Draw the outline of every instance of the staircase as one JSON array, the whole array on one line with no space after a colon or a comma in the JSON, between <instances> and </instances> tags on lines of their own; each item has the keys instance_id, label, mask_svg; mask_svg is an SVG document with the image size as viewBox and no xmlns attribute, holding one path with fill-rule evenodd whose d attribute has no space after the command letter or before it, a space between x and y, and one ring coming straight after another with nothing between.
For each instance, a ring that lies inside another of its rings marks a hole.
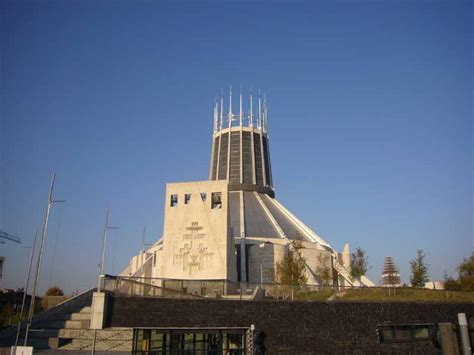
<instances>
[{"instance_id":1,"label":"staircase","mask_svg":"<svg viewBox=\"0 0 474 355\"><path fill-rule=\"evenodd\" d=\"M95 330L90 330L92 292L95 290L91 289L56 306L46 311L40 313L34 316L29 336L28 345L33 346L35 350L42 349L76 350L91 350L92 348ZM128 328L109 328L96 331L96 341L95 348L97 351L130 352L132 348L133 330ZM17 327L12 327L0 332L0 347L9 347L14 345ZM23 325L20 337L19 345L23 345L25 324Z\"/></svg>"},{"instance_id":2,"label":"staircase","mask_svg":"<svg viewBox=\"0 0 474 355\"><path fill-rule=\"evenodd\" d=\"M95 350L98 351L114 351L129 352L132 350L133 330L129 328L110 328L108 329L98 330L96 335ZM94 335L94 330L71 330L63 329L61 334L61 336L65 342L58 348L61 350L72 350L79 351L92 350Z\"/></svg>"}]
</instances>

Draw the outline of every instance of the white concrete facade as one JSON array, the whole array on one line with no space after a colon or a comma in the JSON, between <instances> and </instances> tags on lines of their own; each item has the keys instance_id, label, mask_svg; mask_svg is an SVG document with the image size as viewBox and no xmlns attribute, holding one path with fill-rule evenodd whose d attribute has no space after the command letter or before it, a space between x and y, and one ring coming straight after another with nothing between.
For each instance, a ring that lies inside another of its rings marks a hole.
<instances>
[{"instance_id":1,"label":"white concrete facade","mask_svg":"<svg viewBox=\"0 0 474 355\"><path fill-rule=\"evenodd\" d=\"M290 251L292 238L288 237L275 218L268 218L267 222L274 226L278 239L273 235L247 236L233 232L231 226L228 195L240 192L228 192L228 183L224 180L178 183L169 183L166 187L164 229L163 237L145 251L133 257L128 266L120 275L125 276L152 278L152 284L162 285L161 279L174 280L211 280L242 281L255 284L277 282L276 273L277 266ZM350 279L350 252L347 243L344 247L343 253L339 254L313 232L313 239L308 234L302 226L299 232L303 239L301 252L306 261L306 273L308 284L317 285L322 283L333 284L336 274L339 286L358 286L358 281ZM238 250L244 244L245 256L240 263L240 278L238 267ZM319 277L323 269L328 269L329 279L323 280ZM363 285L371 285L370 280L363 278ZM216 195L220 196L220 201L212 201ZM243 271L243 262L248 270ZM267 207L264 211L271 213ZM248 274L246 279L242 273ZM325 244L319 244L320 239Z\"/></svg>"},{"instance_id":2,"label":"white concrete facade","mask_svg":"<svg viewBox=\"0 0 474 355\"><path fill-rule=\"evenodd\" d=\"M162 260L160 264L161 270L156 272L161 278L187 280L231 280L236 278L234 247L228 229L228 214L227 185L226 181L202 181L198 182L167 184L166 196L163 247L161 252Z\"/></svg>"}]
</instances>

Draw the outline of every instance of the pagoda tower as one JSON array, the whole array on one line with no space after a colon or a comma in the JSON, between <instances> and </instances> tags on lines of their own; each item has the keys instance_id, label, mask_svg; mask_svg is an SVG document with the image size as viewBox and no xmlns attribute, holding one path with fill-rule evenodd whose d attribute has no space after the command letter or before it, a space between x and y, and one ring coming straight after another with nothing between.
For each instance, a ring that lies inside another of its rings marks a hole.
<instances>
[{"instance_id":1,"label":"pagoda tower","mask_svg":"<svg viewBox=\"0 0 474 355\"><path fill-rule=\"evenodd\" d=\"M382 281L382 285L388 287L395 287L400 286L400 275L398 269L395 264L392 257L388 256L385 259L385 260L381 277Z\"/></svg>"}]
</instances>

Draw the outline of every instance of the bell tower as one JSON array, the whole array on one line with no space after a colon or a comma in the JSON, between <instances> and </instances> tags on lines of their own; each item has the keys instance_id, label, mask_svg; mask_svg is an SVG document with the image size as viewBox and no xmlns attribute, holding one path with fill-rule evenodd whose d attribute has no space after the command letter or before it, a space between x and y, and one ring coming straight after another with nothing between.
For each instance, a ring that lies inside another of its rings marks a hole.
<instances>
[{"instance_id":1,"label":"bell tower","mask_svg":"<svg viewBox=\"0 0 474 355\"><path fill-rule=\"evenodd\" d=\"M229 185L229 191L256 191L274 197L274 193L271 169L267 120L268 116L267 105L265 95L262 100L260 91L255 101L251 90L248 100L248 111L244 113L242 92L239 96L239 112L234 113L232 105L232 88L230 88L228 107L225 107L223 94L221 92L220 103L216 101L214 107L214 121L210 175L209 180L227 180Z\"/></svg>"}]
</instances>

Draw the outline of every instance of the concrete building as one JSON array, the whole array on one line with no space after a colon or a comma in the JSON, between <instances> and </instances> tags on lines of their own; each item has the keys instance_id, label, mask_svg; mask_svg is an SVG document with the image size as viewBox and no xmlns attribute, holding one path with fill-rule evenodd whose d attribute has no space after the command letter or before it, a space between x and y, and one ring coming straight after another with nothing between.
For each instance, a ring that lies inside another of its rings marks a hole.
<instances>
[{"instance_id":1,"label":"concrete building","mask_svg":"<svg viewBox=\"0 0 474 355\"><path fill-rule=\"evenodd\" d=\"M292 241L300 239L303 247L302 253L306 261L306 274L309 284L317 285L322 283L346 286L359 285L350 276L350 252L347 244L342 253L338 253L322 238L280 203L276 198L273 184L268 127L268 110L265 98L249 96L248 107L244 111L242 94L239 95L238 110L233 110L231 89L228 104L224 105L224 97L215 103L209 180L167 184L164 213L164 229L162 238L138 255L134 256L121 276L152 277L154 284L161 284L161 280L221 280L259 284L276 282L276 266L292 248ZM372 286L372 282L364 276L361 281L363 285ZM326 280L320 278L321 270L325 270Z\"/></svg>"}]
</instances>

